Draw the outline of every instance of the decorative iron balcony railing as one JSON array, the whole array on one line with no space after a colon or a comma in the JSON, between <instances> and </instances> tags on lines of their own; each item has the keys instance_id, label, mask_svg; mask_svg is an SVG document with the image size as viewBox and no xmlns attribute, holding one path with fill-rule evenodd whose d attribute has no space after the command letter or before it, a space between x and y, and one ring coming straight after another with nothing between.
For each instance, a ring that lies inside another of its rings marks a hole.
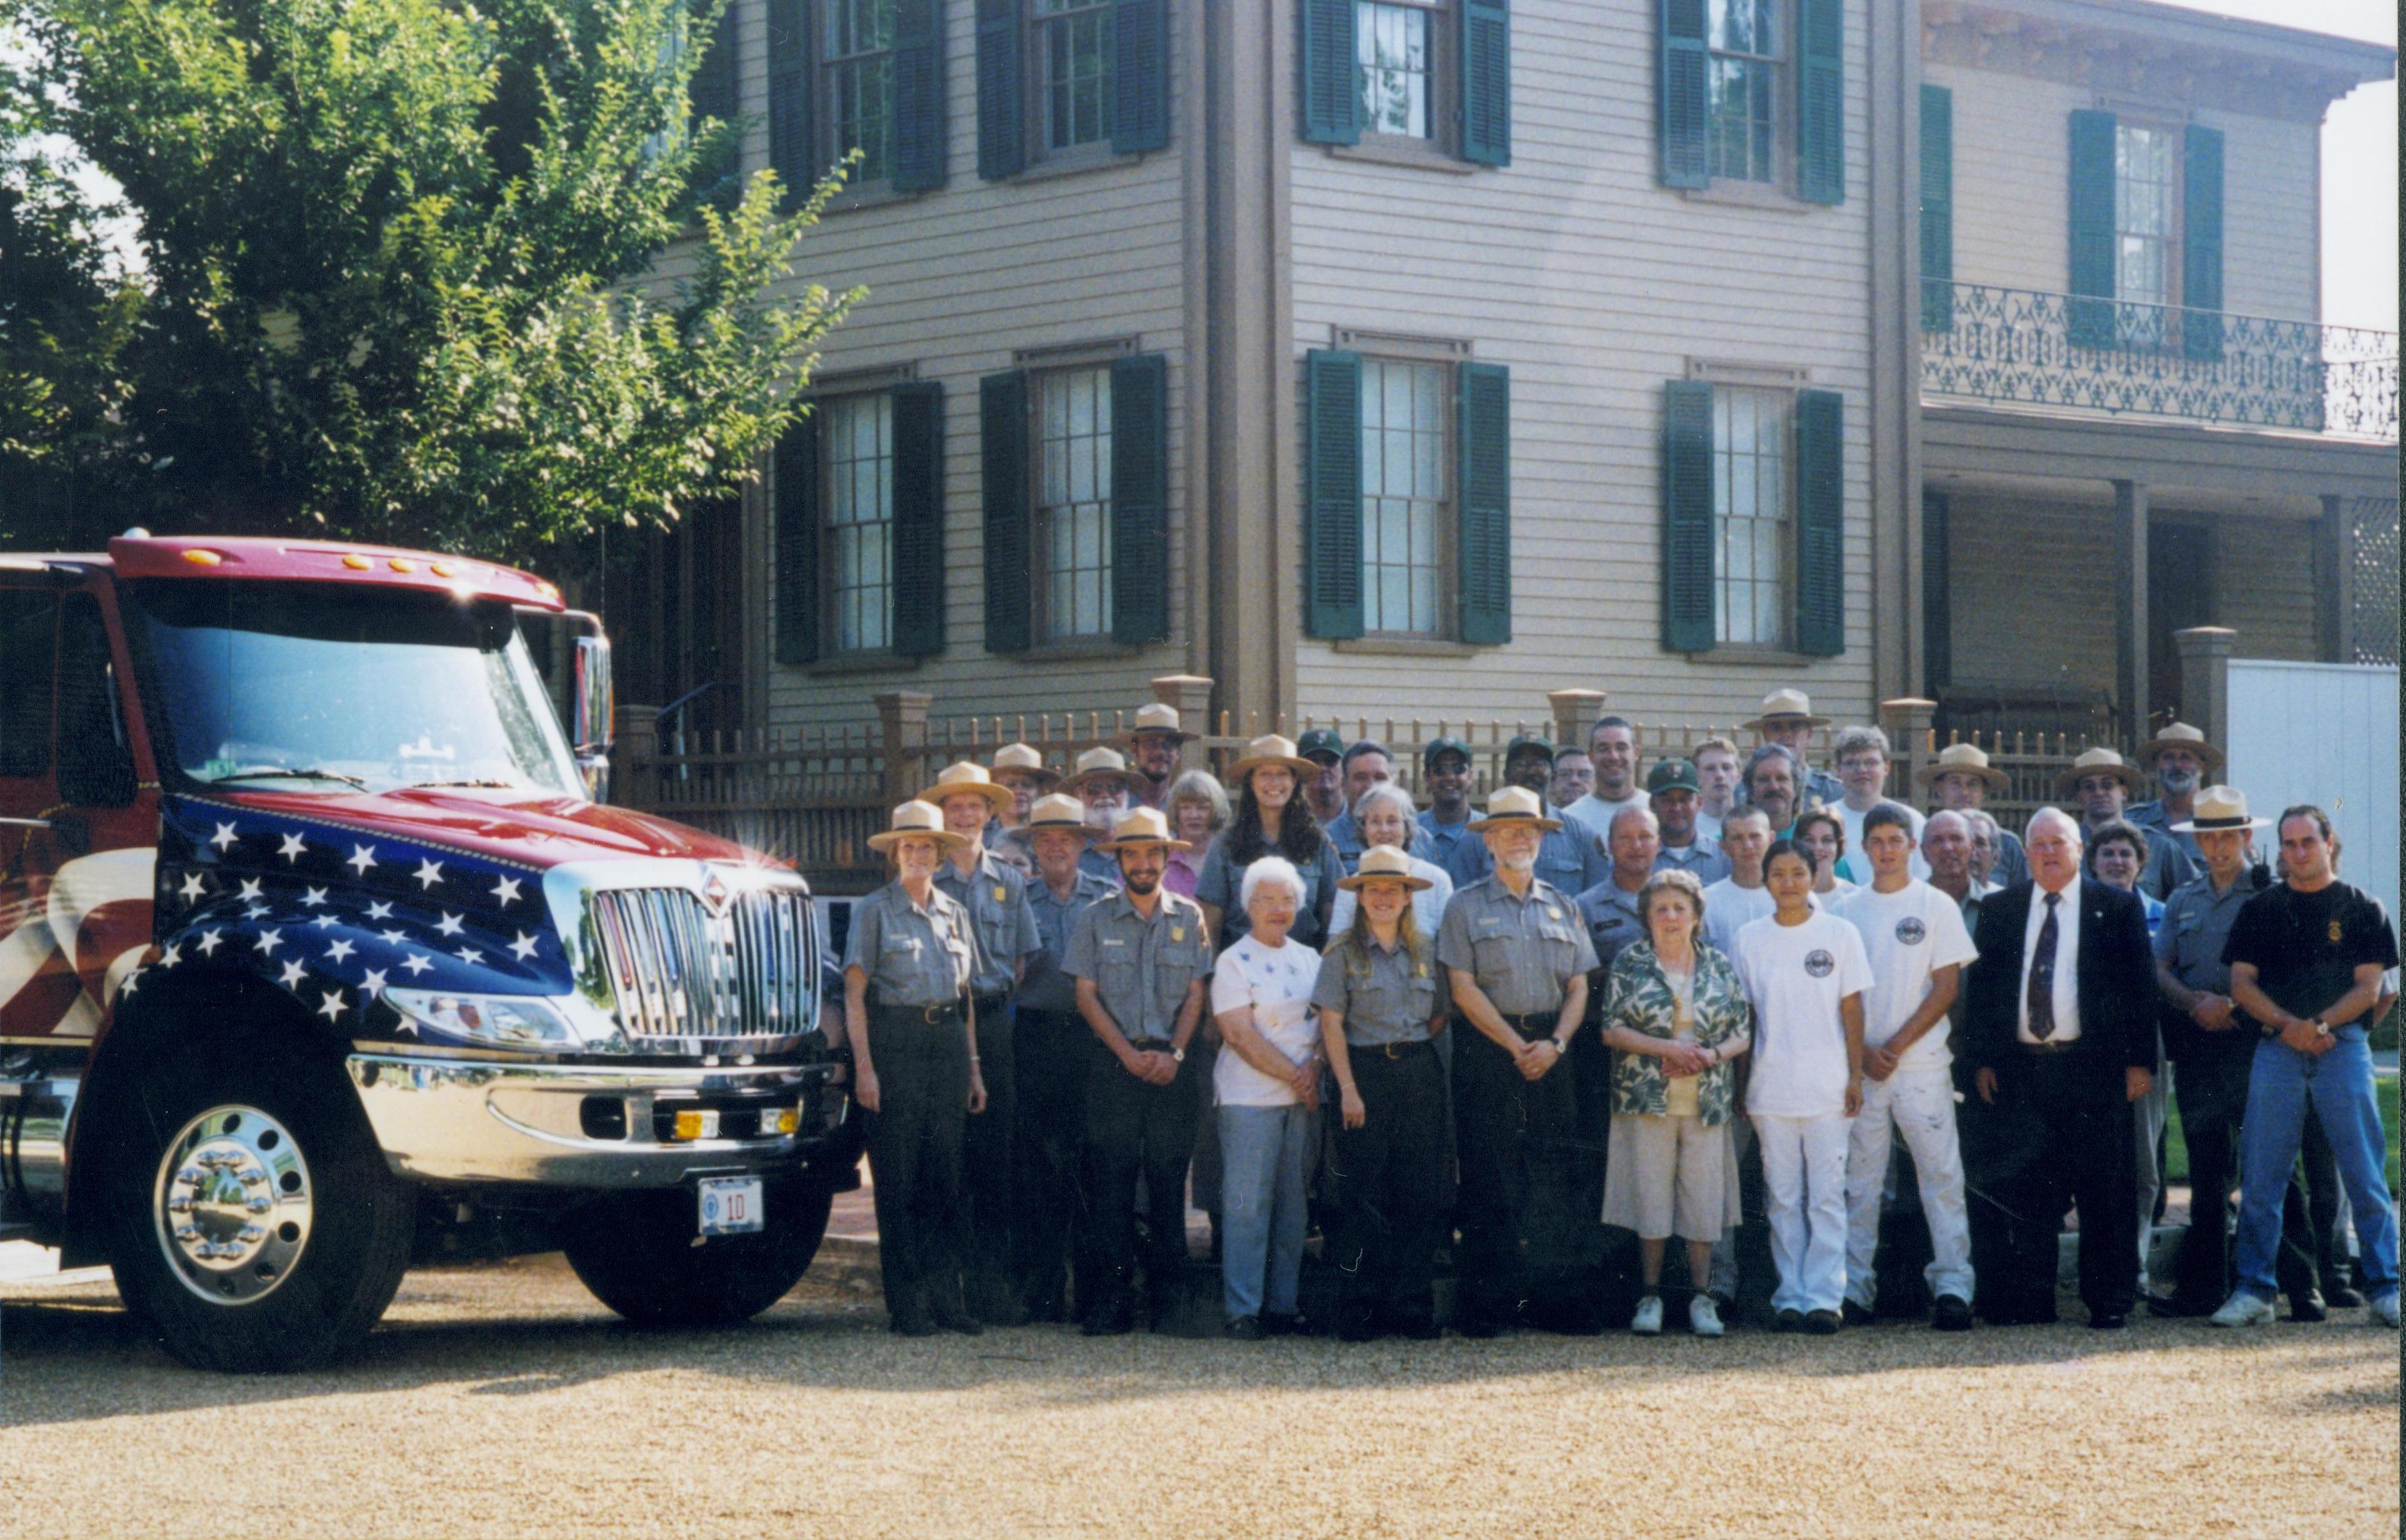
<instances>
[{"instance_id":1,"label":"decorative iron balcony railing","mask_svg":"<svg viewBox=\"0 0 2406 1540\"><path fill-rule=\"evenodd\" d=\"M2399 338L2394 332L1970 284L1924 280L1921 384L1924 397L2015 403L2214 423L2250 424L2394 442L2399 438Z\"/></svg>"}]
</instances>

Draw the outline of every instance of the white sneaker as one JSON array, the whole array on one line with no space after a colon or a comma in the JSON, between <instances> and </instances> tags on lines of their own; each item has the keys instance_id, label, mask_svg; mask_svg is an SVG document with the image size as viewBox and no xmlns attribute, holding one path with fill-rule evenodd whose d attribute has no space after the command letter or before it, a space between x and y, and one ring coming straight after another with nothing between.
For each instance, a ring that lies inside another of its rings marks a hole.
<instances>
[{"instance_id":1,"label":"white sneaker","mask_svg":"<svg viewBox=\"0 0 2406 1540\"><path fill-rule=\"evenodd\" d=\"M1635 1335L1655 1335L1662 1332L1664 1307L1659 1295L1649 1294L1640 1300L1629 1329Z\"/></svg>"},{"instance_id":2,"label":"white sneaker","mask_svg":"<svg viewBox=\"0 0 2406 1540\"><path fill-rule=\"evenodd\" d=\"M1715 1304L1710 1296L1700 1293L1691 1297L1690 1311L1691 1331L1697 1337L1720 1338L1724 1330ZM2396 1296L2392 1294L2393 1309Z\"/></svg>"},{"instance_id":3,"label":"white sneaker","mask_svg":"<svg viewBox=\"0 0 2406 1540\"><path fill-rule=\"evenodd\" d=\"M2244 1288L2240 1288L2208 1319L2213 1326L2227 1328L2249 1327L2272 1323L2277 1318L2273 1302L2260 1297Z\"/></svg>"},{"instance_id":4,"label":"white sneaker","mask_svg":"<svg viewBox=\"0 0 2406 1540\"><path fill-rule=\"evenodd\" d=\"M2392 1329L2397 1329L2400 1323L2400 1296L2399 1291L2391 1290L2369 1301L2369 1321L2374 1320Z\"/></svg>"}]
</instances>

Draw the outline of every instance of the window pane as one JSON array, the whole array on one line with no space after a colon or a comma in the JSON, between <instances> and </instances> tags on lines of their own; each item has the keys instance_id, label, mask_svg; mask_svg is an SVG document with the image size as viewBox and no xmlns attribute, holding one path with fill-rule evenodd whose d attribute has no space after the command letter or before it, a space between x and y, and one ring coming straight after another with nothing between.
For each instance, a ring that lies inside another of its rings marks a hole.
<instances>
[{"instance_id":1,"label":"window pane","mask_svg":"<svg viewBox=\"0 0 2406 1540\"><path fill-rule=\"evenodd\" d=\"M1040 376L1038 461L1040 553L1045 564L1046 627L1049 637L1069 637L1108 634L1111 612L1110 402L1108 371L1089 368Z\"/></svg>"},{"instance_id":2,"label":"window pane","mask_svg":"<svg viewBox=\"0 0 2406 1540\"><path fill-rule=\"evenodd\" d=\"M1787 640L1784 617L1789 609L1785 555L1790 536L1788 497L1788 395L1781 391L1717 387L1714 391L1714 452L1717 582L1717 637L1724 643L1784 645Z\"/></svg>"},{"instance_id":3,"label":"window pane","mask_svg":"<svg viewBox=\"0 0 2406 1540\"><path fill-rule=\"evenodd\" d=\"M1777 74L1782 65L1776 28L1776 0L1711 0L1706 17L1709 50L1707 145L1711 176L1768 183L1776 178L1773 138Z\"/></svg>"},{"instance_id":4,"label":"window pane","mask_svg":"<svg viewBox=\"0 0 2406 1540\"><path fill-rule=\"evenodd\" d=\"M1034 9L1039 35L1035 56L1042 63L1040 88L1046 149L1057 150L1109 140L1111 131L1111 57L1114 46L1111 5L1092 0L1036 0Z\"/></svg>"},{"instance_id":5,"label":"window pane","mask_svg":"<svg viewBox=\"0 0 2406 1540\"><path fill-rule=\"evenodd\" d=\"M834 398L819 404L827 461L823 469L825 515L830 536L827 576L832 643L839 650L885 647L890 643L892 467L890 398L878 394Z\"/></svg>"},{"instance_id":6,"label":"window pane","mask_svg":"<svg viewBox=\"0 0 2406 1540\"><path fill-rule=\"evenodd\" d=\"M1365 131L1424 138L1429 136L1429 12L1420 7L1356 0L1357 81Z\"/></svg>"},{"instance_id":7,"label":"window pane","mask_svg":"<svg viewBox=\"0 0 2406 1540\"><path fill-rule=\"evenodd\" d=\"M1363 530L1365 625L1372 631L1436 633L1440 626L1437 596L1444 577L1440 548L1450 515L1444 472L1450 373L1445 365L1373 360L1363 361Z\"/></svg>"},{"instance_id":8,"label":"window pane","mask_svg":"<svg viewBox=\"0 0 2406 1540\"><path fill-rule=\"evenodd\" d=\"M830 151L837 159L859 149L863 159L852 175L855 183L884 179L891 176L893 152L893 0L824 0L826 25L822 69L828 113L828 131Z\"/></svg>"}]
</instances>

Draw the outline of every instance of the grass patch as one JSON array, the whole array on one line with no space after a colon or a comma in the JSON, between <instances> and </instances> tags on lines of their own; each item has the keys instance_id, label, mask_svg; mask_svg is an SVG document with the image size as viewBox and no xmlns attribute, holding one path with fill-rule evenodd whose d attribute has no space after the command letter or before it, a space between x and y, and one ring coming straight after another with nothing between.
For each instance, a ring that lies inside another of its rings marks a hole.
<instances>
[{"instance_id":1,"label":"grass patch","mask_svg":"<svg viewBox=\"0 0 2406 1540\"><path fill-rule=\"evenodd\" d=\"M2393 1197L2400 1191L2400 1136L2399 1077L2392 1072L2376 1075L2376 1093L2385 1124L2386 1153L2386 1180ZM2188 1157L2175 1098L2167 1115L2166 1157L2167 1181L2185 1183L2189 1180Z\"/></svg>"}]
</instances>

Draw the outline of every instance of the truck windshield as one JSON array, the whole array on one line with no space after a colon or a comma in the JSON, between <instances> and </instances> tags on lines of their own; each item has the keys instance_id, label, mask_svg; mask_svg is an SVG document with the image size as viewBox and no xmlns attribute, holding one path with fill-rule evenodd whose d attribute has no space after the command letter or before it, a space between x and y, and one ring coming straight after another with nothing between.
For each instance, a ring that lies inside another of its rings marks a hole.
<instances>
[{"instance_id":1,"label":"truck windshield","mask_svg":"<svg viewBox=\"0 0 2406 1540\"><path fill-rule=\"evenodd\" d=\"M505 787L581 798L582 781L507 604L374 586L177 579L130 585L131 612L156 692L153 716L170 741L161 755L194 782L256 788L383 791L442 784Z\"/></svg>"}]
</instances>

